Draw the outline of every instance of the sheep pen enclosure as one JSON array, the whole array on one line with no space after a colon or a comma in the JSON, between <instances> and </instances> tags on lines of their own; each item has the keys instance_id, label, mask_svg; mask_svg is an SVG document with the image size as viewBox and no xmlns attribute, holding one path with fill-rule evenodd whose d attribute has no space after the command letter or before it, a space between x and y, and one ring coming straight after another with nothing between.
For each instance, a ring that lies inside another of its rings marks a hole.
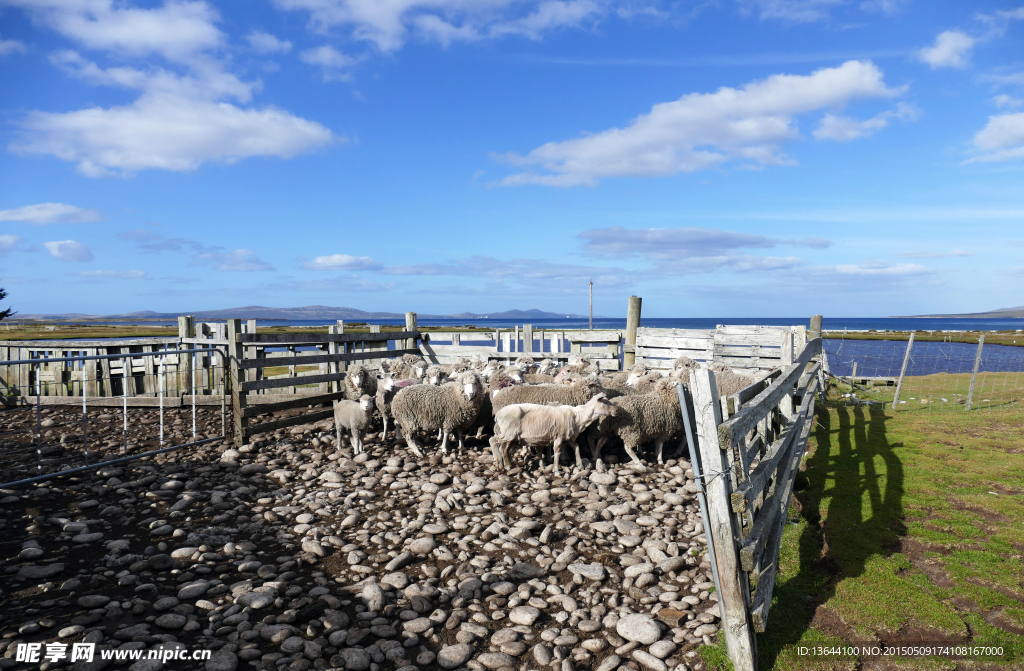
<instances>
[{"instance_id":1,"label":"sheep pen enclosure","mask_svg":"<svg viewBox=\"0 0 1024 671\"><path fill-rule=\"evenodd\" d=\"M197 324L184 317L179 338L157 342L3 343L8 410L2 411L6 484L0 499L6 578L2 596L6 617L2 669L17 664L18 644L96 643L97 650L200 648L214 651L206 669L505 669L688 671L705 666L698 650L723 632L736 668L754 668L753 630L762 628L770 602L772 555L806 437L804 421L812 413L819 344L801 327L725 327L698 331L638 328L639 312L625 331L536 331L530 326L484 334L421 332L410 312L404 330L346 334L342 323L324 333L263 334L251 323ZM525 356L578 366L581 359L607 377L636 365L667 373L680 355L702 364L679 395L690 429L669 443L666 463L629 464L620 447L608 451L605 467L586 462L556 478L549 460L519 459L508 472L495 467L486 435L468 437L463 451L415 457L400 439L370 429L362 455L335 440L330 404L345 395L343 383L350 365L379 371L389 357L419 355L432 364L457 365L461 358L510 365ZM749 373L752 384L724 398L715 392L715 374Z\"/></svg>"}]
</instances>

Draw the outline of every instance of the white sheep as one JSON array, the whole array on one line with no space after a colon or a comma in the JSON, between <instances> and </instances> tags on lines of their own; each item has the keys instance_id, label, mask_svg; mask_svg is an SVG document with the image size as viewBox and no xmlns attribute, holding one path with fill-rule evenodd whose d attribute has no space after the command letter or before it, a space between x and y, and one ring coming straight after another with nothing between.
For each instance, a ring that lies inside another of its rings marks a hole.
<instances>
[{"instance_id":1,"label":"white sheep","mask_svg":"<svg viewBox=\"0 0 1024 671\"><path fill-rule=\"evenodd\" d=\"M580 433L598 418L617 414L618 408L611 404L604 394L596 394L586 404L579 406L560 405L556 406L533 404L515 404L504 407L495 416L495 431L491 441L492 454L498 466L506 470L511 466L508 454L509 448L513 443L534 447L552 445L555 475L559 476L559 465L562 445L567 444L575 449L578 461L579 449L576 441Z\"/></svg>"},{"instance_id":2,"label":"white sheep","mask_svg":"<svg viewBox=\"0 0 1024 671\"><path fill-rule=\"evenodd\" d=\"M363 451L362 434L371 424L374 405L374 399L364 394L357 401L349 400L335 400L334 405L334 421L337 434L337 446L341 448L341 431L344 427L350 435L350 441L355 453L359 454Z\"/></svg>"},{"instance_id":3,"label":"white sheep","mask_svg":"<svg viewBox=\"0 0 1024 671\"><path fill-rule=\"evenodd\" d=\"M350 367L347 372L344 381L345 394L347 399L354 401L359 399L363 395L375 396L377 389L377 378L361 364L355 364Z\"/></svg>"},{"instance_id":4,"label":"white sheep","mask_svg":"<svg viewBox=\"0 0 1024 671\"><path fill-rule=\"evenodd\" d=\"M410 449L419 456L424 456L415 441L414 434L418 431L442 431L441 451L446 453L449 433L457 433L460 451L463 446L463 432L474 423L482 407L484 393L478 376L472 371L466 371L458 375L456 382L436 386L423 384L406 387L396 394L391 405L391 411Z\"/></svg>"}]
</instances>

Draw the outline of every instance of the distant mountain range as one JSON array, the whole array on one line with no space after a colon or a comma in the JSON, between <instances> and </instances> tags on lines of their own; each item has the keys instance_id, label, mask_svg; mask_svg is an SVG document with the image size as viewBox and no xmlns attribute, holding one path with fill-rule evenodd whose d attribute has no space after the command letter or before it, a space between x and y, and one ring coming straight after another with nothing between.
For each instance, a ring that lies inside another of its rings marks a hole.
<instances>
[{"instance_id":1,"label":"distant mountain range","mask_svg":"<svg viewBox=\"0 0 1024 671\"><path fill-rule=\"evenodd\" d=\"M175 319L181 314L192 314L199 320L251 319L296 321L311 320L333 320L360 321L369 319L382 320L396 320L404 323L405 313L379 312L369 312L353 308L313 305L293 308L276 308L261 306L247 306L216 310L198 311L190 313L164 313L149 311L141 311L124 314L106 315L89 315L77 313L61 314L19 314L9 321L15 322L20 321L162 321ZM510 320L587 318L583 315L547 312L536 309L477 314L469 312L444 315L419 314L418 317L428 319L493 319Z\"/></svg>"},{"instance_id":2,"label":"distant mountain range","mask_svg":"<svg viewBox=\"0 0 1024 671\"><path fill-rule=\"evenodd\" d=\"M1004 318L1024 318L1024 306L1016 306L1018 307L1002 308L986 312L957 314L942 314L920 315L907 316L902 318L986 318L994 319Z\"/></svg>"}]
</instances>

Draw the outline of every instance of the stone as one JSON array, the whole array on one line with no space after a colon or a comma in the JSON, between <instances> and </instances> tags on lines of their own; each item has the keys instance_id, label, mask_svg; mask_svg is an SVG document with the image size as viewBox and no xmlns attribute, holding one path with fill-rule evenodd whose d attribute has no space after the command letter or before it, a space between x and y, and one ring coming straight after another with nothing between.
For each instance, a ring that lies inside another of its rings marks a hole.
<instances>
[{"instance_id":1,"label":"stone","mask_svg":"<svg viewBox=\"0 0 1024 671\"><path fill-rule=\"evenodd\" d=\"M430 554L438 545L437 541L431 537L425 537L414 540L409 546L409 551L417 555L424 556Z\"/></svg>"},{"instance_id":2,"label":"stone","mask_svg":"<svg viewBox=\"0 0 1024 671\"><path fill-rule=\"evenodd\" d=\"M537 643L532 650L532 655L539 666L547 666L552 661L552 654L549 648L541 643Z\"/></svg>"},{"instance_id":3,"label":"stone","mask_svg":"<svg viewBox=\"0 0 1024 671\"><path fill-rule=\"evenodd\" d=\"M620 619L616 625L616 633L628 641L633 641L645 645L649 645L660 639L661 631L657 624L648 616L640 614L630 614Z\"/></svg>"},{"instance_id":4,"label":"stone","mask_svg":"<svg viewBox=\"0 0 1024 671\"><path fill-rule=\"evenodd\" d=\"M515 624L531 626L535 623L540 616L541 610L531 606L516 606L508 613L508 619Z\"/></svg>"},{"instance_id":5,"label":"stone","mask_svg":"<svg viewBox=\"0 0 1024 671\"><path fill-rule=\"evenodd\" d=\"M679 626L680 622L686 615L686 611L669 608L663 608L658 613L657 618L672 628Z\"/></svg>"},{"instance_id":6,"label":"stone","mask_svg":"<svg viewBox=\"0 0 1024 671\"><path fill-rule=\"evenodd\" d=\"M658 564L658 569L664 573L674 572L684 568L688 565L685 556L680 556L678 557L671 557Z\"/></svg>"},{"instance_id":7,"label":"stone","mask_svg":"<svg viewBox=\"0 0 1024 671\"><path fill-rule=\"evenodd\" d=\"M279 644L291 636L299 633L297 629L291 625L285 624L269 625L260 630L260 638L264 640L275 644Z\"/></svg>"},{"instance_id":8,"label":"stone","mask_svg":"<svg viewBox=\"0 0 1024 671\"><path fill-rule=\"evenodd\" d=\"M340 654L344 662L346 671L366 671L370 668L371 660L370 654L365 649L352 647L341 650Z\"/></svg>"},{"instance_id":9,"label":"stone","mask_svg":"<svg viewBox=\"0 0 1024 671\"><path fill-rule=\"evenodd\" d=\"M600 485L611 486L617 484L617 477L611 473L590 473L589 479L592 483Z\"/></svg>"},{"instance_id":10,"label":"stone","mask_svg":"<svg viewBox=\"0 0 1024 671\"><path fill-rule=\"evenodd\" d=\"M210 589L210 583L206 581L201 580L187 583L180 588L178 592L178 599L187 600L195 599L204 594Z\"/></svg>"},{"instance_id":11,"label":"stone","mask_svg":"<svg viewBox=\"0 0 1024 671\"><path fill-rule=\"evenodd\" d=\"M321 543L313 539L306 538L302 540L301 547L303 551L314 555L320 557L326 556L326 552Z\"/></svg>"},{"instance_id":12,"label":"stone","mask_svg":"<svg viewBox=\"0 0 1024 671\"><path fill-rule=\"evenodd\" d=\"M403 624L403 629L408 632L416 634L423 633L435 625L429 618L424 617L420 617L415 619L408 621Z\"/></svg>"},{"instance_id":13,"label":"stone","mask_svg":"<svg viewBox=\"0 0 1024 671\"><path fill-rule=\"evenodd\" d=\"M178 606L180 602L178 598L169 596L157 599L153 604L153 608L158 612L168 611Z\"/></svg>"},{"instance_id":14,"label":"stone","mask_svg":"<svg viewBox=\"0 0 1024 671\"><path fill-rule=\"evenodd\" d=\"M248 592L236 598L236 603L245 607L249 607L255 609L262 609L270 606L274 603L275 598L272 594L264 592Z\"/></svg>"},{"instance_id":15,"label":"stone","mask_svg":"<svg viewBox=\"0 0 1024 671\"><path fill-rule=\"evenodd\" d=\"M222 650L218 650L213 653L210 659L206 661L205 667L205 671L235 671L239 663L239 657L233 652Z\"/></svg>"},{"instance_id":16,"label":"stone","mask_svg":"<svg viewBox=\"0 0 1024 671\"><path fill-rule=\"evenodd\" d=\"M85 627L81 625L74 625L66 627L59 630L58 635L59 638L67 638L75 636L85 631Z\"/></svg>"},{"instance_id":17,"label":"stone","mask_svg":"<svg viewBox=\"0 0 1024 671\"><path fill-rule=\"evenodd\" d=\"M659 640L650 646L649 651L651 654L660 659L666 659L678 648L672 641L666 640Z\"/></svg>"},{"instance_id":18,"label":"stone","mask_svg":"<svg viewBox=\"0 0 1024 671\"><path fill-rule=\"evenodd\" d=\"M17 575L19 579L27 580L44 579L52 577L64 571L64 563L51 563L53 564L35 565L27 565L19 568Z\"/></svg>"},{"instance_id":19,"label":"stone","mask_svg":"<svg viewBox=\"0 0 1024 671\"><path fill-rule=\"evenodd\" d=\"M718 630L717 625L708 623L699 626L693 631L693 635L699 638L705 636L713 636L717 634Z\"/></svg>"},{"instance_id":20,"label":"stone","mask_svg":"<svg viewBox=\"0 0 1024 671\"><path fill-rule=\"evenodd\" d=\"M518 664L515 658L507 654L499 652L487 652L478 656L477 660L486 667L490 669L498 669L504 667L514 667Z\"/></svg>"},{"instance_id":21,"label":"stone","mask_svg":"<svg viewBox=\"0 0 1024 671\"><path fill-rule=\"evenodd\" d=\"M631 654L632 659L643 667L652 671L668 671L668 668L664 661L644 650L636 649Z\"/></svg>"},{"instance_id":22,"label":"stone","mask_svg":"<svg viewBox=\"0 0 1024 671\"><path fill-rule=\"evenodd\" d=\"M293 636L288 638L280 644L280 651L289 655L302 651L305 641L301 636Z\"/></svg>"},{"instance_id":23,"label":"stone","mask_svg":"<svg viewBox=\"0 0 1024 671\"><path fill-rule=\"evenodd\" d=\"M384 608L385 602L384 592L379 585L371 583L366 585L361 592L361 597L364 601L369 611L376 612L382 612Z\"/></svg>"},{"instance_id":24,"label":"stone","mask_svg":"<svg viewBox=\"0 0 1024 671\"><path fill-rule=\"evenodd\" d=\"M77 601L77 604L81 607L90 609L103 607L112 600L110 597L102 595L93 594L80 597Z\"/></svg>"},{"instance_id":25,"label":"stone","mask_svg":"<svg viewBox=\"0 0 1024 671\"><path fill-rule=\"evenodd\" d=\"M652 573L655 568L653 564L647 563L640 563L626 568L624 572L624 577L629 578L636 578L643 574Z\"/></svg>"},{"instance_id":26,"label":"stone","mask_svg":"<svg viewBox=\"0 0 1024 671\"><path fill-rule=\"evenodd\" d=\"M440 667L446 669L455 669L465 664L472 656L475 650L473 646L467 643L457 644L443 647L437 656L437 662Z\"/></svg>"},{"instance_id":27,"label":"stone","mask_svg":"<svg viewBox=\"0 0 1024 671\"><path fill-rule=\"evenodd\" d=\"M174 560L169 554L156 554L147 559L147 565L150 570L159 571L163 571L171 569L174 565Z\"/></svg>"},{"instance_id":28,"label":"stone","mask_svg":"<svg viewBox=\"0 0 1024 671\"><path fill-rule=\"evenodd\" d=\"M615 654L612 654L605 658L597 668L595 671L613 671L619 667L623 662L622 658Z\"/></svg>"},{"instance_id":29,"label":"stone","mask_svg":"<svg viewBox=\"0 0 1024 671\"><path fill-rule=\"evenodd\" d=\"M598 563L586 564L579 563L577 564L571 564L567 566L568 570L575 574L594 581L600 581L604 579L606 575L606 569L602 564Z\"/></svg>"},{"instance_id":30,"label":"stone","mask_svg":"<svg viewBox=\"0 0 1024 671\"><path fill-rule=\"evenodd\" d=\"M174 613L167 613L156 618L155 625L158 627L166 629L175 630L183 628L187 622L187 618L186 616Z\"/></svg>"},{"instance_id":31,"label":"stone","mask_svg":"<svg viewBox=\"0 0 1024 671\"><path fill-rule=\"evenodd\" d=\"M384 568L386 571L393 572L398 570L412 563L414 556L411 552L402 552L386 564Z\"/></svg>"}]
</instances>

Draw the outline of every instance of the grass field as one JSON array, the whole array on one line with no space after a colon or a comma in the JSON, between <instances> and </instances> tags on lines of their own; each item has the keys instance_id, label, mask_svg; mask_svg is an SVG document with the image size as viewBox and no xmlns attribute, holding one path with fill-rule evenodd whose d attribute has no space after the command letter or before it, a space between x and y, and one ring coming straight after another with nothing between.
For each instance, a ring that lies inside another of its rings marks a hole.
<instances>
[{"instance_id":1,"label":"grass field","mask_svg":"<svg viewBox=\"0 0 1024 671\"><path fill-rule=\"evenodd\" d=\"M834 391L828 407L820 407L784 537L779 575L767 633L757 636L762 669L862 669L854 658L815 658L799 654L799 648L871 642L904 643L927 641L1002 646L1007 654L1003 660L898 659L873 668L912 669L1023 669L1024 661L1024 408L1014 404L975 412L892 412L888 405L850 403ZM712 668L726 668L723 645L703 651Z\"/></svg>"}]
</instances>

